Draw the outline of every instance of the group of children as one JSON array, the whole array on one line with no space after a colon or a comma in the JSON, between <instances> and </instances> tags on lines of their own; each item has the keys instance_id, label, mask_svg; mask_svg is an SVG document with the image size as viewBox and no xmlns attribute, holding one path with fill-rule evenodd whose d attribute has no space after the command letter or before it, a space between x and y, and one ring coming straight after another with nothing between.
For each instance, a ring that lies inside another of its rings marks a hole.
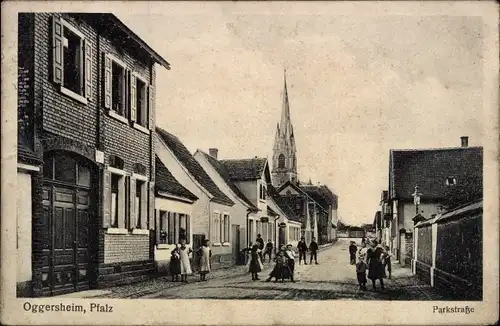
<instances>
[{"instance_id":1,"label":"group of children","mask_svg":"<svg viewBox=\"0 0 500 326\"><path fill-rule=\"evenodd\" d=\"M188 283L187 277L192 274L192 270L190 261L190 257L193 253L192 249L186 246L186 240L181 238L180 243L171 251L170 272L173 282L179 281L179 275L181 278L181 282ZM211 268L210 264L211 252L209 245L209 241L205 240L200 248L196 252L200 259L200 266L199 271L200 277L200 281L206 281L206 275L210 272Z\"/></svg>"},{"instance_id":2,"label":"group of children","mask_svg":"<svg viewBox=\"0 0 500 326\"><path fill-rule=\"evenodd\" d=\"M368 278L372 280L373 289L376 290L376 280L379 280L382 289L384 289L383 279L386 278L386 268L388 272L388 277L390 280L392 271L391 264L391 256L389 246L382 246L378 244L377 240L366 240L363 238L360 251L354 241L351 241L349 248L350 260L350 265L356 265L356 271L358 283L361 290L366 290L367 276L367 270L368 272ZM358 253L357 260L356 257L356 253Z\"/></svg>"}]
</instances>

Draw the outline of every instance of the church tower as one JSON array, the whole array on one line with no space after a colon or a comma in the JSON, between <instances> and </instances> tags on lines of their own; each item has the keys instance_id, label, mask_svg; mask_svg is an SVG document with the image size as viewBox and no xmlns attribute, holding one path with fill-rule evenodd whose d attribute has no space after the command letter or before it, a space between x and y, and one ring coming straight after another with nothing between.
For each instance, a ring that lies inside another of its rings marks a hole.
<instances>
[{"instance_id":1,"label":"church tower","mask_svg":"<svg viewBox=\"0 0 500 326\"><path fill-rule=\"evenodd\" d=\"M293 128L291 121L289 103L286 80L286 72L285 70L284 79L284 86L282 107L281 120L277 125L273 151L273 168L271 172L272 176L272 182L275 187L278 187L288 181L297 182L298 180L296 152L296 147Z\"/></svg>"}]
</instances>

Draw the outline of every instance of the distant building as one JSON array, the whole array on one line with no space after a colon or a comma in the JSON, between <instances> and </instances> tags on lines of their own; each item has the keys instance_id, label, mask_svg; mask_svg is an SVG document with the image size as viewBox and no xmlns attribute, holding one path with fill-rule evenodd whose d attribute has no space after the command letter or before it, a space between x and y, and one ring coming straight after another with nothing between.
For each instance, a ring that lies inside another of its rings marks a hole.
<instances>
[{"instance_id":1,"label":"distant building","mask_svg":"<svg viewBox=\"0 0 500 326\"><path fill-rule=\"evenodd\" d=\"M469 147L467 137L462 137L462 146L451 148L423 149L391 150L389 161L389 183L388 204L392 213L391 229L391 239L393 252L402 265L409 265L412 258L413 248L413 237L412 232L415 222L421 218L414 219L418 214L428 220L433 215L441 212L442 208L455 206L462 202L469 202L482 197L483 159L483 147ZM416 185L420 194L420 202L417 212L412 194L414 194Z\"/></svg>"}]
</instances>

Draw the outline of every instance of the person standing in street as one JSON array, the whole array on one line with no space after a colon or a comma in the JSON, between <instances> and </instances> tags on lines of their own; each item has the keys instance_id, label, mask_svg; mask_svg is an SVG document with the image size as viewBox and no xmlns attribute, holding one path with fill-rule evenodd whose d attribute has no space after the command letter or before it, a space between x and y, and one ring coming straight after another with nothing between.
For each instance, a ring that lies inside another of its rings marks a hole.
<instances>
[{"instance_id":1,"label":"person standing in street","mask_svg":"<svg viewBox=\"0 0 500 326\"><path fill-rule=\"evenodd\" d=\"M262 252L264 249L264 241L261 236L261 234L259 234L257 235L256 244L258 245L259 253L258 253L261 260L261 262L263 258L262 255L263 255Z\"/></svg>"},{"instance_id":2,"label":"person standing in street","mask_svg":"<svg viewBox=\"0 0 500 326\"><path fill-rule=\"evenodd\" d=\"M301 260L303 259L304 260L304 264L307 265L306 256L307 248L308 250L307 245L304 237L301 237L301 239L298 243L297 247L299 252L299 264L301 264Z\"/></svg>"},{"instance_id":3,"label":"person standing in street","mask_svg":"<svg viewBox=\"0 0 500 326\"><path fill-rule=\"evenodd\" d=\"M211 255L211 250L209 246L209 240L205 239L202 246L197 250L197 252L200 257L200 268L199 272L200 276L200 281L206 281L206 276L211 270L211 266L210 261L212 254Z\"/></svg>"},{"instance_id":4,"label":"person standing in street","mask_svg":"<svg viewBox=\"0 0 500 326\"><path fill-rule=\"evenodd\" d=\"M172 282L175 282L179 280L179 276L181 273L181 269L180 254L179 250L178 245L175 245L175 247L172 251L171 254L171 258L169 266L170 268L170 273L172 278Z\"/></svg>"},{"instance_id":5,"label":"person standing in street","mask_svg":"<svg viewBox=\"0 0 500 326\"><path fill-rule=\"evenodd\" d=\"M316 266L318 264L317 259L317 253L319 249L317 242L315 237L313 237L311 242L309 246L310 254L310 263L311 265L314 257L315 262Z\"/></svg>"},{"instance_id":6,"label":"person standing in street","mask_svg":"<svg viewBox=\"0 0 500 326\"><path fill-rule=\"evenodd\" d=\"M350 264L352 265L356 264L356 254L357 250L358 250L356 245L354 241L351 241L350 244L349 248L350 260Z\"/></svg>"},{"instance_id":7,"label":"person standing in street","mask_svg":"<svg viewBox=\"0 0 500 326\"><path fill-rule=\"evenodd\" d=\"M357 278L360 289L361 290L366 290L367 277L366 276L367 265L360 255L356 264L356 270Z\"/></svg>"},{"instance_id":8,"label":"person standing in street","mask_svg":"<svg viewBox=\"0 0 500 326\"><path fill-rule=\"evenodd\" d=\"M291 282L295 283L294 276L295 256L295 254L292 249L292 245L290 244L288 244L286 248L285 255L288 260L288 266L290 270L290 278Z\"/></svg>"},{"instance_id":9,"label":"person standing in street","mask_svg":"<svg viewBox=\"0 0 500 326\"><path fill-rule=\"evenodd\" d=\"M372 247L367 250L368 268L368 277L372 282L373 290L376 290L376 280L379 280L380 284L382 290L384 290L384 284L383 279L385 276L385 271L383 263L382 265L381 257L383 250L381 246L378 246L378 243L375 239L368 244Z\"/></svg>"},{"instance_id":10,"label":"person standing in street","mask_svg":"<svg viewBox=\"0 0 500 326\"><path fill-rule=\"evenodd\" d=\"M188 283L187 276L193 273L192 272L189 255L192 253L192 249L187 247L186 244L186 239L182 238L184 239L181 239L181 244L179 250L180 261L181 269L181 282Z\"/></svg>"},{"instance_id":11,"label":"person standing in street","mask_svg":"<svg viewBox=\"0 0 500 326\"><path fill-rule=\"evenodd\" d=\"M387 267L388 275L388 279L391 279L391 273L392 269L391 262L391 255L389 246L385 246L385 250L382 255L382 262L384 266L384 271Z\"/></svg>"},{"instance_id":12,"label":"person standing in street","mask_svg":"<svg viewBox=\"0 0 500 326\"><path fill-rule=\"evenodd\" d=\"M269 262L271 262L273 246L271 239L269 239L267 244L266 245L264 253L264 257L263 262L265 262L265 259L268 254L269 258Z\"/></svg>"},{"instance_id":13,"label":"person standing in street","mask_svg":"<svg viewBox=\"0 0 500 326\"><path fill-rule=\"evenodd\" d=\"M249 272L252 273L252 279L253 281L257 280L261 280L258 277L258 273L262 271L262 264L260 259L258 246L257 244L252 247L251 252L251 259L249 268Z\"/></svg>"}]
</instances>

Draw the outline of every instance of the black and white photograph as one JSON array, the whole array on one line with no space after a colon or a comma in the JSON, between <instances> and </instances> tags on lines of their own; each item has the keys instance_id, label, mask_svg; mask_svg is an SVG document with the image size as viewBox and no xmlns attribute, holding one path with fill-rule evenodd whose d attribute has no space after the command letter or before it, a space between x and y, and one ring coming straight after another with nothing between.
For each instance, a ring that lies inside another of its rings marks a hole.
<instances>
[{"instance_id":1,"label":"black and white photograph","mask_svg":"<svg viewBox=\"0 0 500 326\"><path fill-rule=\"evenodd\" d=\"M72 323L167 324L379 324L448 323L498 320L498 5L494 2L404 2L293 2L102 2L88 2L9 5L9 25L2 24L2 67L7 60L9 79L2 87L2 131L2 292L9 285L10 306L28 319L5 318L12 323L58 324L72 319Z\"/></svg>"}]
</instances>

